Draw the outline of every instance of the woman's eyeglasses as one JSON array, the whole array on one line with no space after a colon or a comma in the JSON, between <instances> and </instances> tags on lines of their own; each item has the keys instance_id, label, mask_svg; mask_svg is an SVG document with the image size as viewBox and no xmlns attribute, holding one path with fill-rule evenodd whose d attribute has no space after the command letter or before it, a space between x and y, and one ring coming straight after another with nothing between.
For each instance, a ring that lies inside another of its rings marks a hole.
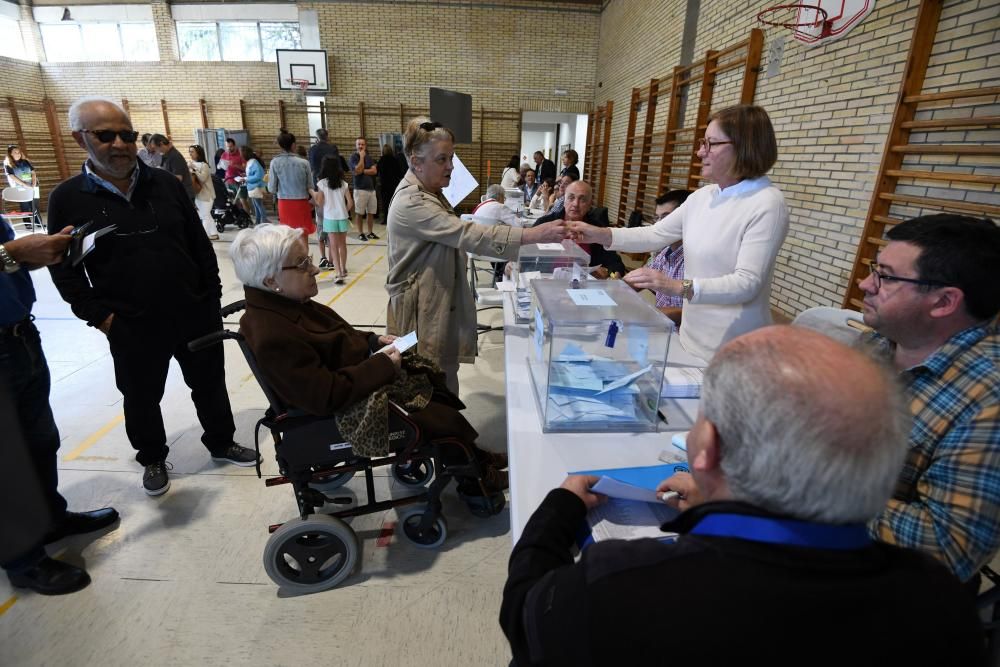
<instances>
[{"instance_id":1,"label":"woman's eyeglasses","mask_svg":"<svg viewBox=\"0 0 1000 667\"><path fill-rule=\"evenodd\" d=\"M706 137L699 140L699 150L703 149L707 153L711 152L712 147L722 145L729 144L733 144L733 141L713 141Z\"/></svg>"},{"instance_id":2,"label":"woman's eyeglasses","mask_svg":"<svg viewBox=\"0 0 1000 667\"><path fill-rule=\"evenodd\" d=\"M307 272L316 267L311 256L305 256L294 265L282 266L280 270L299 270Z\"/></svg>"},{"instance_id":3,"label":"woman's eyeglasses","mask_svg":"<svg viewBox=\"0 0 1000 667\"><path fill-rule=\"evenodd\" d=\"M438 122L425 122L420 125L420 128L427 132L431 132L438 128L442 128L444 126Z\"/></svg>"},{"instance_id":4,"label":"woman's eyeglasses","mask_svg":"<svg viewBox=\"0 0 1000 667\"><path fill-rule=\"evenodd\" d=\"M102 143L112 143L117 135L125 143L135 143L139 135L138 132L130 130L121 130L117 131L111 130L91 130L85 129L80 131L94 136Z\"/></svg>"}]
</instances>

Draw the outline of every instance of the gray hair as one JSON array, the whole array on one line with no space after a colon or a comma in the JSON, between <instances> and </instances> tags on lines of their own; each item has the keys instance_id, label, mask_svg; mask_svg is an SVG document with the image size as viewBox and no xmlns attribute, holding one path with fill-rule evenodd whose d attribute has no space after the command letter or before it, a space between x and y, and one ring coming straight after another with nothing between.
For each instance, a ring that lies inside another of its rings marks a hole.
<instances>
[{"instance_id":1,"label":"gray hair","mask_svg":"<svg viewBox=\"0 0 1000 667\"><path fill-rule=\"evenodd\" d=\"M404 151L408 164L412 166L414 157L422 157L428 145L433 141L446 140L454 141L454 135L450 129L442 126L427 130L420 126L432 122L426 117L417 117L408 124L404 136Z\"/></svg>"},{"instance_id":2,"label":"gray hair","mask_svg":"<svg viewBox=\"0 0 1000 667\"><path fill-rule=\"evenodd\" d=\"M486 192L486 199L494 199L501 203L505 201L505 191L502 185L498 184L492 184L487 187Z\"/></svg>"},{"instance_id":3,"label":"gray hair","mask_svg":"<svg viewBox=\"0 0 1000 667\"><path fill-rule=\"evenodd\" d=\"M77 99L70 107L68 113L69 126L71 131L79 131L85 129L82 125L81 119L83 107L89 104L96 103L104 103L112 106L118 110L124 117L129 118L129 116L122 106L112 100L98 96L87 96Z\"/></svg>"},{"instance_id":4,"label":"gray hair","mask_svg":"<svg viewBox=\"0 0 1000 667\"><path fill-rule=\"evenodd\" d=\"M236 236L229 249L229 254L234 266L237 277L246 286L264 289L264 280L269 277L275 277L281 270L291 248L302 236L301 231L281 224L260 224L255 227L242 230Z\"/></svg>"},{"instance_id":5,"label":"gray hair","mask_svg":"<svg viewBox=\"0 0 1000 667\"><path fill-rule=\"evenodd\" d=\"M884 509L900 473L906 450L909 413L893 378L865 356L817 333L783 326L783 335L755 336L754 342L738 340L720 349L704 375L702 406L704 417L716 427L721 443L721 468L733 497L778 514L828 523L866 522Z\"/></svg>"}]
</instances>

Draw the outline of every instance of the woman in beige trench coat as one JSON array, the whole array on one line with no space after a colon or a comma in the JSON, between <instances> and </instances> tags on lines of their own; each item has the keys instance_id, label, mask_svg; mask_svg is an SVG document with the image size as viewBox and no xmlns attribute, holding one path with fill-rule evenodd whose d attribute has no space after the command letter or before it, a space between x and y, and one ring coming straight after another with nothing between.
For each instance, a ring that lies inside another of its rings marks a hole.
<instances>
[{"instance_id":1,"label":"woman in beige trench coat","mask_svg":"<svg viewBox=\"0 0 1000 667\"><path fill-rule=\"evenodd\" d=\"M410 168L397 188L388 211L388 271L386 285L388 295L387 334L404 335L411 331L417 331L419 352L437 362L445 373L449 388L458 395L458 363L473 363L477 350L477 328L475 303L466 276L467 252L513 260L522 244L562 241L566 225L560 220L525 229L498 225L487 226L461 220L442 194L442 189L448 185L453 167L454 136L450 130L424 117L410 122L405 134L404 149Z\"/></svg>"}]
</instances>

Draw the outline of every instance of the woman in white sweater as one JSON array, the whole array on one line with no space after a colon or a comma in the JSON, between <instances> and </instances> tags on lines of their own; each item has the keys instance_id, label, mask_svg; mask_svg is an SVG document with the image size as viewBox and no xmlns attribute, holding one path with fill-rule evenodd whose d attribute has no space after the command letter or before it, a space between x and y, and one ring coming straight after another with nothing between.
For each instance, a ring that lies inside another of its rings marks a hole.
<instances>
[{"instance_id":1,"label":"woman in white sweater","mask_svg":"<svg viewBox=\"0 0 1000 667\"><path fill-rule=\"evenodd\" d=\"M778 158L774 131L767 113L758 106L738 105L713 114L697 153L702 163L702 177L715 183L694 191L682 205L651 227L600 228L582 223L567 223L572 237L579 242L599 243L610 249L629 252L656 251L682 238L685 257L685 278L679 281L647 267L630 272L623 279L636 289L648 289L685 298L680 339L684 350L708 362L718 348L730 339L771 323L769 299L774 266L788 229L789 216L782 193L764 176Z\"/></svg>"}]
</instances>

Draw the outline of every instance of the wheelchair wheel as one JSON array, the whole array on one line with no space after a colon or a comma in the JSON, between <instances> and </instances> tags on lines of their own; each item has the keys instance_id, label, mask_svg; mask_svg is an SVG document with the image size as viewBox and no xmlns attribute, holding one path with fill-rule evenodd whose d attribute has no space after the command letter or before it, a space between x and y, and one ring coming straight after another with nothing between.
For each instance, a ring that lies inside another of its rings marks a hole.
<instances>
[{"instance_id":1,"label":"wheelchair wheel","mask_svg":"<svg viewBox=\"0 0 1000 667\"><path fill-rule=\"evenodd\" d=\"M252 225L253 221L247 212L238 206L234 206L234 217L236 226L240 229L244 229Z\"/></svg>"},{"instance_id":2,"label":"wheelchair wheel","mask_svg":"<svg viewBox=\"0 0 1000 667\"><path fill-rule=\"evenodd\" d=\"M216 221L216 228L219 233L223 233L225 228L225 224L221 221Z\"/></svg>"},{"instance_id":3,"label":"wheelchair wheel","mask_svg":"<svg viewBox=\"0 0 1000 667\"><path fill-rule=\"evenodd\" d=\"M397 463L393 464L391 468L392 477L405 486L410 487L421 487L426 485L432 478L434 474L434 465L432 459L421 459L412 461L407 464Z\"/></svg>"},{"instance_id":4,"label":"wheelchair wheel","mask_svg":"<svg viewBox=\"0 0 1000 667\"><path fill-rule=\"evenodd\" d=\"M359 551L357 536L349 526L339 519L328 515L316 514L304 519L298 518L285 523L271 535L264 549L263 563L268 576L280 587L305 593L320 592L334 587L351 574L357 562Z\"/></svg>"},{"instance_id":5,"label":"wheelchair wheel","mask_svg":"<svg viewBox=\"0 0 1000 667\"><path fill-rule=\"evenodd\" d=\"M327 494L340 488L355 476L356 471L340 473L334 472L321 480L308 483L310 487L323 493Z\"/></svg>"},{"instance_id":6,"label":"wheelchair wheel","mask_svg":"<svg viewBox=\"0 0 1000 667\"><path fill-rule=\"evenodd\" d=\"M436 549L443 544L447 536L447 523L444 517L439 515L428 531L420 533L419 526L427 509L416 507L398 511L400 533L407 540L416 547L424 549Z\"/></svg>"}]
</instances>

